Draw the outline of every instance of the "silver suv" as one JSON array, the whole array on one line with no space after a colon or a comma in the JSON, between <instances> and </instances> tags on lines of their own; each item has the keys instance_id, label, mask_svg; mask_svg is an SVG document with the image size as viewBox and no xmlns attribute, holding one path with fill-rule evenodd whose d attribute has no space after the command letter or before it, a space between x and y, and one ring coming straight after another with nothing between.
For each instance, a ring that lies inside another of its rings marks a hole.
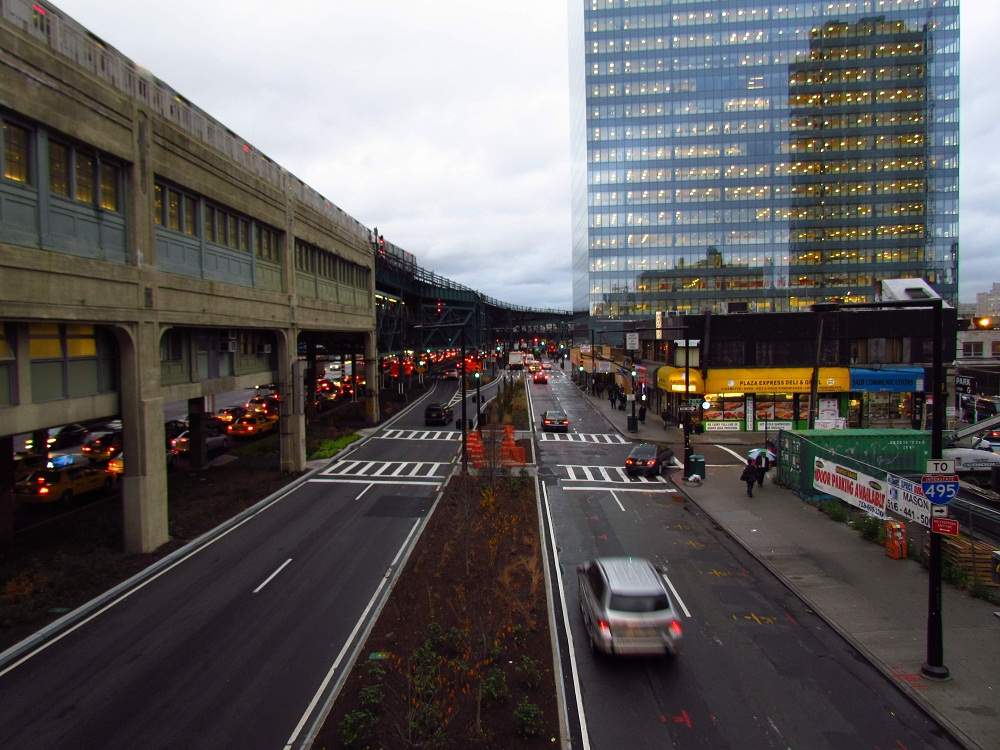
<instances>
[{"instance_id":1,"label":"silver suv","mask_svg":"<svg viewBox=\"0 0 1000 750\"><path fill-rule=\"evenodd\" d=\"M643 558L625 557L597 558L577 567L581 610L592 650L610 654L656 655L661 654L676 655L682 634L680 620L661 576L651 562Z\"/></svg>"}]
</instances>

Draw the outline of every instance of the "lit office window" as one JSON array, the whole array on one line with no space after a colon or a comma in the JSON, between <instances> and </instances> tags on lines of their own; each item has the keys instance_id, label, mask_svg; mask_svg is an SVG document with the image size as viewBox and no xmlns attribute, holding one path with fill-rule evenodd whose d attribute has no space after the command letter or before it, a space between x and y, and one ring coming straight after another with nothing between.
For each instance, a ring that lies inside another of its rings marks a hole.
<instances>
[{"instance_id":1,"label":"lit office window","mask_svg":"<svg viewBox=\"0 0 1000 750\"><path fill-rule=\"evenodd\" d=\"M183 197L184 205L184 233L192 236L196 236L196 213L197 207L196 200L190 196L186 195Z\"/></svg>"},{"instance_id":2,"label":"lit office window","mask_svg":"<svg viewBox=\"0 0 1000 750\"><path fill-rule=\"evenodd\" d=\"M17 182L24 183L29 182L29 170L28 166L29 160L29 130L4 121L3 126L4 158L3 163L3 178Z\"/></svg>"},{"instance_id":3,"label":"lit office window","mask_svg":"<svg viewBox=\"0 0 1000 750\"><path fill-rule=\"evenodd\" d=\"M168 190L167 224L168 228L179 231L180 229L180 212L181 196L177 191Z\"/></svg>"},{"instance_id":4,"label":"lit office window","mask_svg":"<svg viewBox=\"0 0 1000 750\"><path fill-rule=\"evenodd\" d=\"M100 169L100 208L110 211L118 211L118 166L102 161Z\"/></svg>"},{"instance_id":5,"label":"lit office window","mask_svg":"<svg viewBox=\"0 0 1000 750\"><path fill-rule=\"evenodd\" d=\"M69 149L66 145L50 140L49 145L49 167L50 189L53 194L68 198L70 193Z\"/></svg>"},{"instance_id":6,"label":"lit office window","mask_svg":"<svg viewBox=\"0 0 1000 750\"><path fill-rule=\"evenodd\" d=\"M93 157L78 150L76 152L75 186L74 195L76 201L86 204L93 204L94 198L94 177L95 165Z\"/></svg>"},{"instance_id":7,"label":"lit office window","mask_svg":"<svg viewBox=\"0 0 1000 750\"><path fill-rule=\"evenodd\" d=\"M156 225L163 225L164 198L164 188L157 183L154 188L154 221Z\"/></svg>"}]
</instances>

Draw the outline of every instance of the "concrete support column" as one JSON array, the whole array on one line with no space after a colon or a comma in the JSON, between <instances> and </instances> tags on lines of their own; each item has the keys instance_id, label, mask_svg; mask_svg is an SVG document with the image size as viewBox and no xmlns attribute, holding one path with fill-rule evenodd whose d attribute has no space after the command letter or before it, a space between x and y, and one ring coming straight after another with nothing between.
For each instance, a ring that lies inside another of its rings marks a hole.
<instances>
[{"instance_id":1,"label":"concrete support column","mask_svg":"<svg viewBox=\"0 0 1000 750\"><path fill-rule=\"evenodd\" d=\"M0 436L0 550L5 548L13 541L13 528L15 503L14 498L14 479L13 436Z\"/></svg>"},{"instance_id":2,"label":"concrete support column","mask_svg":"<svg viewBox=\"0 0 1000 750\"><path fill-rule=\"evenodd\" d=\"M375 331L370 331L365 334L365 359L366 401L365 407L366 423L371 426L378 424L380 420L379 391L378 382L379 372L377 350L377 336Z\"/></svg>"},{"instance_id":3,"label":"concrete support column","mask_svg":"<svg viewBox=\"0 0 1000 750\"><path fill-rule=\"evenodd\" d=\"M280 330L277 335L278 383L279 391L282 397L279 425L280 464L282 472L300 472L305 470L306 454L306 437L304 407L304 369L299 363L297 346L298 330L293 328Z\"/></svg>"},{"instance_id":4,"label":"concrete support column","mask_svg":"<svg viewBox=\"0 0 1000 750\"><path fill-rule=\"evenodd\" d=\"M159 343L159 325L155 323L140 323L116 330L121 364L120 395L123 426L123 452L125 459L125 473L122 479L122 500L124 547L128 553L141 553L153 551L169 540L168 521L166 459L163 402L159 394L160 368Z\"/></svg>"},{"instance_id":5,"label":"concrete support column","mask_svg":"<svg viewBox=\"0 0 1000 750\"><path fill-rule=\"evenodd\" d=\"M192 467L201 469L206 463L207 458L205 426L206 416L204 396L188 399L189 433L188 439L189 459Z\"/></svg>"}]
</instances>

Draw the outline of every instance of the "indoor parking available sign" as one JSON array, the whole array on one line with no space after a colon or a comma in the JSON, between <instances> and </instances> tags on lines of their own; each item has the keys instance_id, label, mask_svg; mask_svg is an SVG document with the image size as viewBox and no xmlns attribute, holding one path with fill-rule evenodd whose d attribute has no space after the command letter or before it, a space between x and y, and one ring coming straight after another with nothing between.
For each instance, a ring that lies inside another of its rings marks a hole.
<instances>
[{"instance_id":1,"label":"indoor parking available sign","mask_svg":"<svg viewBox=\"0 0 1000 750\"><path fill-rule=\"evenodd\" d=\"M829 460L816 457L814 463L813 487L823 492L846 502L881 520L886 520L886 483L876 478Z\"/></svg>"}]
</instances>

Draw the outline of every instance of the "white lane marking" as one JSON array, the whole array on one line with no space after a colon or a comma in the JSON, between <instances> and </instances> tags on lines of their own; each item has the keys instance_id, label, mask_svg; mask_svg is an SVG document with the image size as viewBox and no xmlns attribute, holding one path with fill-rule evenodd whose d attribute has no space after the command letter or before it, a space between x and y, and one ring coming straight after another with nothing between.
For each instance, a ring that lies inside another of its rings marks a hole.
<instances>
[{"instance_id":1,"label":"white lane marking","mask_svg":"<svg viewBox=\"0 0 1000 750\"><path fill-rule=\"evenodd\" d=\"M585 475L587 480L593 480L594 478L590 470L590 467L584 466L580 466L581 470L583 471ZM594 467L597 468L599 467Z\"/></svg>"},{"instance_id":2,"label":"white lane marking","mask_svg":"<svg viewBox=\"0 0 1000 750\"><path fill-rule=\"evenodd\" d=\"M371 476L380 476L390 468L392 467L393 463L391 462L386 462L381 466L374 472L373 472Z\"/></svg>"},{"instance_id":3,"label":"white lane marking","mask_svg":"<svg viewBox=\"0 0 1000 750\"><path fill-rule=\"evenodd\" d=\"M367 486L355 497L355 501L360 500L361 497L372 487L374 483L370 482L369 482Z\"/></svg>"},{"instance_id":4,"label":"white lane marking","mask_svg":"<svg viewBox=\"0 0 1000 750\"><path fill-rule=\"evenodd\" d=\"M209 540L146 580L129 590L89 616L32 650L0 672L0 677L13 670L39 653L53 645L113 607L147 586L193 556L219 541L294 492L303 485L295 485L256 512L241 521L214 538Z\"/></svg>"},{"instance_id":5,"label":"white lane marking","mask_svg":"<svg viewBox=\"0 0 1000 750\"><path fill-rule=\"evenodd\" d=\"M552 542L552 552L555 563L555 569L568 647L578 715L580 726L582 743L584 750L590 750L590 746L586 720L582 699L580 683L573 642L573 637L568 615L561 571L556 540L549 507L546 486L541 483L543 497L550 538Z\"/></svg>"},{"instance_id":6,"label":"white lane marking","mask_svg":"<svg viewBox=\"0 0 1000 750\"><path fill-rule=\"evenodd\" d=\"M647 494L662 494L677 493L679 490L672 488L640 488L595 486L593 483L588 485L566 486L561 486L560 489L564 491L581 491L588 492L613 491L617 493L626 492L639 492Z\"/></svg>"},{"instance_id":7,"label":"white lane marking","mask_svg":"<svg viewBox=\"0 0 1000 750\"><path fill-rule=\"evenodd\" d=\"M381 479L360 479L338 478L324 478L307 479L306 483L337 483L360 484L380 484L404 486L428 486L439 487L441 483L424 481L399 479L401 480Z\"/></svg>"},{"instance_id":8,"label":"white lane marking","mask_svg":"<svg viewBox=\"0 0 1000 750\"><path fill-rule=\"evenodd\" d=\"M625 509L619 498L616 495L614 490L609 490L612 497L618 505L622 512L625 512Z\"/></svg>"},{"instance_id":9,"label":"white lane marking","mask_svg":"<svg viewBox=\"0 0 1000 750\"><path fill-rule=\"evenodd\" d=\"M745 465L748 457L742 457L734 451L723 445L715 444L714 447L718 448L727 452L733 456L741 462L741 465Z\"/></svg>"},{"instance_id":10,"label":"white lane marking","mask_svg":"<svg viewBox=\"0 0 1000 750\"><path fill-rule=\"evenodd\" d=\"M406 463L402 463L392 472L391 476L398 476L406 466Z\"/></svg>"},{"instance_id":11,"label":"white lane marking","mask_svg":"<svg viewBox=\"0 0 1000 750\"><path fill-rule=\"evenodd\" d=\"M606 468L598 466L597 469L605 481L613 481L608 474Z\"/></svg>"},{"instance_id":12,"label":"white lane marking","mask_svg":"<svg viewBox=\"0 0 1000 750\"><path fill-rule=\"evenodd\" d=\"M389 570L387 570L362 614L345 642L343 647L330 668L284 747L291 748L305 726L306 722L318 703L322 694L325 691L366 618L389 580ZM390 569L395 566L421 521L417 520L414 524L390 565Z\"/></svg>"},{"instance_id":13,"label":"white lane marking","mask_svg":"<svg viewBox=\"0 0 1000 750\"><path fill-rule=\"evenodd\" d=\"M283 563L255 589L253 590L253 594L257 593L261 590L289 564L293 561L291 557Z\"/></svg>"},{"instance_id":14,"label":"white lane marking","mask_svg":"<svg viewBox=\"0 0 1000 750\"><path fill-rule=\"evenodd\" d=\"M670 580L666 573L661 573L661 576L668 586L674 597L680 605L680 606L686 617L691 618L690 612L674 586Z\"/></svg>"}]
</instances>

